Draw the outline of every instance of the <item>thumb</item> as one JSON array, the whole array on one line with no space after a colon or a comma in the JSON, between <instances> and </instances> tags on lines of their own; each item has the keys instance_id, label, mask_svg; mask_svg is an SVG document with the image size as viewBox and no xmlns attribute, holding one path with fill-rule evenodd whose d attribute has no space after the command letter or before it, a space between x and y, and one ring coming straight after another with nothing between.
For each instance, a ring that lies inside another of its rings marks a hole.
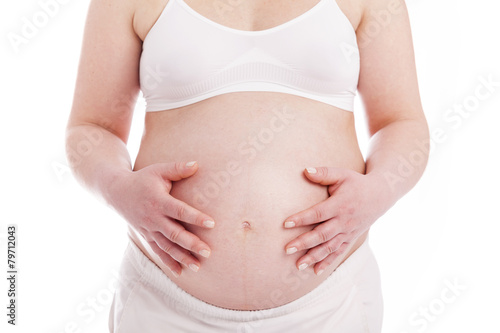
<instances>
[{"instance_id":1,"label":"thumb","mask_svg":"<svg viewBox=\"0 0 500 333\"><path fill-rule=\"evenodd\" d=\"M163 179L170 181L178 181L182 179L187 178L193 175L198 169L198 165L196 161L190 161L192 162L163 163L159 163L156 170Z\"/></svg>"},{"instance_id":2,"label":"thumb","mask_svg":"<svg viewBox=\"0 0 500 333\"><path fill-rule=\"evenodd\" d=\"M304 171L304 173L309 180L316 183L323 185L332 185L340 182L346 177L345 170L339 168L325 167L307 167Z\"/></svg>"}]
</instances>

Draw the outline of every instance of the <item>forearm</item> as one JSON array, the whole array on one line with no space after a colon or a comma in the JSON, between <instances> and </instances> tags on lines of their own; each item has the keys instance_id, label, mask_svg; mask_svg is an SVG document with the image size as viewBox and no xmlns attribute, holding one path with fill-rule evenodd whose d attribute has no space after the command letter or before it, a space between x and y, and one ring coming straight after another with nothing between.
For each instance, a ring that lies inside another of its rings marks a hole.
<instances>
[{"instance_id":1,"label":"forearm","mask_svg":"<svg viewBox=\"0 0 500 333\"><path fill-rule=\"evenodd\" d=\"M404 195L413 188L422 175L427 163L429 152L429 134L426 120L422 117L421 119L401 120L392 122L379 130L372 136L370 143L369 151L366 162L366 174L376 177L380 182L380 191L381 197L384 197L387 203L391 206Z\"/></svg>"},{"instance_id":2,"label":"forearm","mask_svg":"<svg viewBox=\"0 0 500 333\"><path fill-rule=\"evenodd\" d=\"M132 170L131 160L125 143L118 137L109 131L96 125L86 124L82 125L67 126L66 135L66 152L69 165L72 172L75 177L83 186L102 199L109 204L109 194L113 183L115 183L116 178Z\"/></svg>"}]
</instances>

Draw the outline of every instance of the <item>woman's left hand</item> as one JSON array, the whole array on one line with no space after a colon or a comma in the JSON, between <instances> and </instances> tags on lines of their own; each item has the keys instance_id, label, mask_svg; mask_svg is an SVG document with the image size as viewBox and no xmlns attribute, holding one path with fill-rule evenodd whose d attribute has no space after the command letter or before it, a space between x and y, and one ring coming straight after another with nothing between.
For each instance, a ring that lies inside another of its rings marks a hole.
<instances>
[{"instance_id":1,"label":"woman's left hand","mask_svg":"<svg viewBox=\"0 0 500 333\"><path fill-rule=\"evenodd\" d=\"M347 169L324 167L317 168L307 168L304 172L307 178L312 182L328 186L329 198L309 208L287 218L284 223L284 228L291 228L309 225L318 224L314 229L301 235L287 244L285 248L286 253L290 254L303 250L308 250L306 254L299 258L296 264L298 269L302 270L313 265L315 273L319 275L339 256L345 252L349 244L353 242L363 233L369 229L372 224L390 208L389 199L386 193L388 186L383 177L363 174Z\"/></svg>"}]
</instances>

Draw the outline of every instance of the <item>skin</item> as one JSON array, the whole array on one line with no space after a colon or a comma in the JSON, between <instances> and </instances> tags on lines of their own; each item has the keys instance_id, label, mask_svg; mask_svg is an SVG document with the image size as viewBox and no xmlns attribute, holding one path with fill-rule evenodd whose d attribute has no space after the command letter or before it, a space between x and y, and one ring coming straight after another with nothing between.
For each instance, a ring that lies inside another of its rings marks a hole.
<instances>
[{"instance_id":1,"label":"skin","mask_svg":"<svg viewBox=\"0 0 500 333\"><path fill-rule=\"evenodd\" d=\"M352 113L293 95L264 92L247 92L226 94L177 109L147 114L141 147L133 168L126 146L134 107L139 90L138 69L142 43L166 2L143 1L93 0L89 9L73 105L67 128L68 159L75 177L125 218L129 225L129 235L142 251L183 289L208 302L233 309L261 309L280 305L302 296L320 283L361 245L373 223L414 186L423 173L428 157L428 131L419 96L409 21L404 2L399 3L399 10L390 16L390 24L383 25L374 13L394 7L394 1L387 0L338 2L357 33L361 63L358 91L364 104L370 136L370 147L364 162L357 144ZM251 132L269 124L268 113L257 112L277 107L290 109L297 119L260 153L249 169L231 180L231 189L224 191L206 207L196 202L194 189L208 183L210 173L225 170L220 161L235 158L240 165L246 165L241 156L236 156L230 143L243 141ZM285 2L242 2L230 11L221 13L207 1L186 1L192 8L213 21L239 30L263 30L283 23L309 10L318 1L303 1L291 7ZM286 296L266 303L268 291L281 289L273 280L264 282L255 274L255 266L266 272L286 272L294 263L290 276L302 278L299 289L284 289ZM84 154L74 154L90 135L101 137L100 143ZM270 156L281 156L283 170L273 175L265 161ZM253 190L252 184L259 184L255 190L270 195L269 201L258 195L245 196L256 202L249 203L235 194ZM234 131L205 133L207 122L221 125ZM291 158L279 155L285 149L294 149L301 154ZM214 139L213 145L201 145L200 132ZM242 210L214 209L220 205L246 208ZM406 172L401 172L404 161L409 161L412 167ZM208 286L225 286L222 298L219 291ZM250 304L249 298L263 302ZM265 256L270 258L268 263L261 263ZM238 278L225 281L230 274ZM374 27L378 24L380 29L374 34ZM240 108L235 116L234 105ZM273 202L280 208L270 207ZM241 257L229 256L233 252Z\"/></svg>"}]
</instances>

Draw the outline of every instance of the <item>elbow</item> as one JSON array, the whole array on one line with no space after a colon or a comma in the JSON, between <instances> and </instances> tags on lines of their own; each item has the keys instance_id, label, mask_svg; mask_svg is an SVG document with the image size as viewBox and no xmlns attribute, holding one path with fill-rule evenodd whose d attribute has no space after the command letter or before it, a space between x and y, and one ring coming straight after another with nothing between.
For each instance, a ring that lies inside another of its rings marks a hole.
<instances>
[{"instance_id":1,"label":"elbow","mask_svg":"<svg viewBox=\"0 0 500 333\"><path fill-rule=\"evenodd\" d=\"M95 126L84 124L74 124L68 123L65 132L65 153L69 168L75 174L86 158L94 152L104 141L104 130Z\"/></svg>"},{"instance_id":2,"label":"elbow","mask_svg":"<svg viewBox=\"0 0 500 333\"><path fill-rule=\"evenodd\" d=\"M69 169L70 169L74 176L77 174L77 170L81 164L83 160L84 151L86 148L86 144L81 140L81 135L77 126L71 126L68 124L65 131L65 143L64 141L65 149L65 154Z\"/></svg>"},{"instance_id":3,"label":"elbow","mask_svg":"<svg viewBox=\"0 0 500 333\"><path fill-rule=\"evenodd\" d=\"M371 122L369 118L368 127L370 137L376 136L378 132L383 132L383 130L391 128L400 128L413 133L419 139L428 143L430 135L428 123L426 118L423 112L415 115L409 116L402 116L379 118Z\"/></svg>"}]
</instances>

